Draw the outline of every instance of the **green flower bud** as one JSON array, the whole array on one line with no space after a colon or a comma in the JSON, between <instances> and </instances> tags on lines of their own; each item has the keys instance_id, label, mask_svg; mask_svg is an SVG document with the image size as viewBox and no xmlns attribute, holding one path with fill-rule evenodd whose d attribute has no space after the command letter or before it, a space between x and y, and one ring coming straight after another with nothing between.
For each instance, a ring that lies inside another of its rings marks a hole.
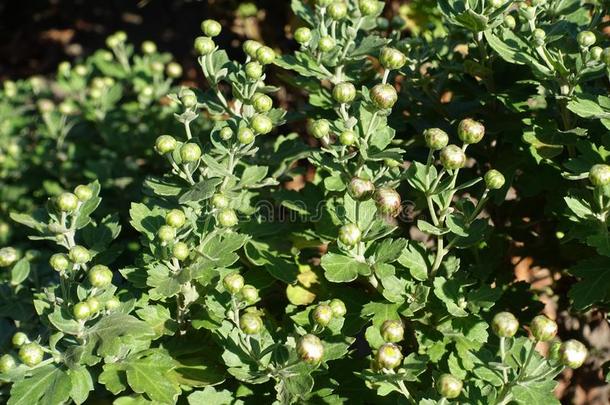
<instances>
[{"instance_id":1,"label":"green flower bud","mask_svg":"<svg viewBox=\"0 0 610 405\"><path fill-rule=\"evenodd\" d=\"M519 326L519 323L517 319L512 313L508 312L498 312L494 317L491 324L493 332L499 337L509 338L514 336L518 330Z\"/></svg>"},{"instance_id":2,"label":"green flower bud","mask_svg":"<svg viewBox=\"0 0 610 405\"><path fill-rule=\"evenodd\" d=\"M275 51L271 48L267 46L262 46L256 50L256 59L263 65L265 65L270 64L274 62L276 56Z\"/></svg>"},{"instance_id":3,"label":"green flower bud","mask_svg":"<svg viewBox=\"0 0 610 405\"><path fill-rule=\"evenodd\" d=\"M330 134L330 122L325 119L320 119L318 120L313 120L309 121L308 126L308 132L313 136L318 139L322 138Z\"/></svg>"},{"instance_id":4,"label":"green flower bud","mask_svg":"<svg viewBox=\"0 0 610 405\"><path fill-rule=\"evenodd\" d=\"M93 197L93 191L89 186L85 185L79 185L74 189L74 193L78 199L82 202L85 202L89 200Z\"/></svg>"},{"instance_id":5,"label":"green flower bud","mask_svg":"<svg viewBox=\"0 0 610 405\"><path fill-rule=\"evenodd\" d=\"M392 70L400 69L405 65L406 61L406 57L403 53L396 49L388 47L385 47L380 51L380 55L379 59L382 66L387 69Z\"/></svg>"},{"instance_id":6,"label":"green flower bud","mask_svg":"<svg viewBox=\"0 0 610 405\"><path fill-rule=\"evenodd\" d=\"M464 167L466 160L466 156L463 150L459 147L455 145L449 145L441 150L440 157L441 162L444 168L448 170L455 170Z\"/></svg>"},{"instance_id":7,"label":"green flower bud","mask_svg":"<svg viewBox=\"0 0 610 405\"><path fill-rule=\"evenodd\" d=\"M359 177L355 177L350 180L347 189L348 193L354 200L358 201L362 201L370 199L374 195L375 191L375 187L373 182L367 179L357 178Z\"/></svg>"},{"instance_id":8,"label":"green flower bud","mask_svg":"<svg viewBox=\"0 0 610 405\"><path fill-rule=\"evenodd\" d=\"M387 167L392 168L396 168L400 166L401 166L401 162L398 161L393 159L387 158L385 160L384 158L384 163Z\"/></svg>"},{"instance_id":9,"label":"green flower bud","mask_svg":"<svg viewBox=\"0 0 610 405\"><path fill-rule=\"evenodd\" d=\"M227 275L223 278L223 285L226 290L233 295L237 294L241 291L244 286L244 278L238 272L234 272Z\"/></svg>"},{"instance_id":10,"label":"green flower bud","mask_svg":"<svg viewBox=\"0 0 610 405\"><path fill-rule=\"evenodd\" d=\"M334 1L333 3L328 6L327 11L328 14L332 19L337 21L342 19L347 15L347 11L348 11L346 3L342 1Z\"/></svg>"},{"instance_id":11,"label":"green flower bud","mask_svg":"<svg viewBox=\"0 0 610 405\"><path fill-rule=\"evenodd\" d=\"M375 196L374 196L378 211L383 215L387 215L391 217L395 217L399 215L401 211L402 207L402 203L401 198L399 194L396 190L389 188L381 188L376 191Z\"/></svg>"},{"instance_id":12,"label":"green flower bud","mask_svg":"<svg viewBox=\"0 0 610 405\"><path fill-rule=\"evenodd\" d=\"M0 267L8 267L15 263L19 258L20 256L17 250L11 247L5 247L0 249Z\"/></svg>"},{"instance_id":13,"label":"green flower bud","mask_svg":"<svg viewBox=\"0 0 610 405\"><path fill-rule=\"evenodd\" d=\"M453 399L458 397L462 391L463 383L460 379L450 374L442 374L438 379L435 386L438 393L443 397L449 399Z\"/></svg>"},{"instance_id":14,"label":"green flower bud","mask_svg":"<svg viewBox=\"0 0 610 405\"><path fill-rule=\"evenodd\" d=\"M244 70L245 68L245 73L249 80L258 80L262 77L263 73L263 68L261 64L258 62L254 61L246 64Z\"/></svg>"},{"instance_id":15,"label":"green flower bud","mask_svg":"<svg viewBox=\"0 0 610 405\"><path fill-rule=\"evenodd\" d=\"M73 312L73 314L74 318L78 320L84 320L89 318L92 312L89 306L86 302L81 302L74 305L72 312Z\"/></svg>"},{"instance_id":16,"label":"green flower bud","mask_svg":"<svg viewBox=\"0 0 610 405\"><path fill-rule=\"evenodd\" d=\"M350 146L355 144L357 139L355 132L351 130L346 130L341 133L341 135L340 133L339 140L341 144L346 146Z\"/></svg>"},{"instance_id":17,"label":"green flower bud","mask_svg":"<svg viewBox=\"0 0 610 405\"><path fill-rule=\"evenodd\" d=\"M559 350L559 359L562 364L567 367L574 369L581 367L584 363L588 355L588 351L584 345L580 342L576 340L572 339L562 343Z\"/></svg>"},{"instance_id":18,"label":"green flower bud","mask_svg":"<svg viewBox=\"0 0 610 405\"><path fill-rule=\"evenodd\" d=\"M383 369L392 370L399 366L402 362L403 356L400 347L393 343L384 343L378 350L376 356L376 361L378 366Z\"/></svg>"},{"instance_id":19,"label":"green flower bud","mask_svg":"<svg viewBox=\"0 0 610 405\"><path fill-rule=\"evenodd\" d=\"M52 112L55 108L55 104L51 100L47 99L42 99L37 102L37 106L41 113L43 113L43 114Z\"/></svg>"},{"instance_id":20,"label":"green flower bud","mask_svg":"<svg viewBox=\"0 0 610 405\"><path fill-rule=\"evenodd\" d=\"M335 47L336 45L336 41L330 36L324 36L319 39L318 43L318 47L321 52L328 52L332 51Z\"/></svg>"},{"instance_id":21,"label":"green flower bud","mask_svg":"<svg viewBox=\"0 0 610 405\"><path fill-rule=\"evenodd\" d=\"M315 323L322 327L326 327L330 322L332 320L333 314L332 308L326 304L318 304L314 309L312 313L312 317Z\"/></svg>"},{"instance_id":22,"label":"green flower bud","mask_svg":"<svg viewBox=\"0 0 610 405\"><path fill-rule=\"evenodd\" d=\"M112 272L107 266L98 264L94 266L89 270L88 274L88 278L89 282L93 287L98 288L105 288L111 285L113 276Z\"/></svg>"},{"instance_id":23,"label":"green flower bud","mask_svg":"<svg viewBox=\"0 0 610 405\"><path fill-rule=\"evenodd\" d=\"M16 367L16 361L13 356L9 355L10 354L6 354L0 357L0 374L7 373L11 370Z\"/></svg>"},{"instance_id":24,"label":"green flower bud","mask_svg":"<svg viewBox=\"0 0 610 405\"><path fill-rule=\"evenodd\" d=\"M239 324L241 329L245 334L250 335L254 335L258 334L262 330L263 324L261 317L258 314L247 312L240 316Z\"/></svg>"},{"instance_id":25,"label":"green flower bud","mask_svg":"<svg viewBox=\"0 0 610 405\"><path fill-rule=\"evenodd\" d=\"M74 115L77 111L77 109L74 103L70 101L66 100L62 102L61 102L58 107L59 112L63 115L69 116Z\"/></svg>"},{"instance_id":26,"label":"green flower bud","mask_svg":"<svg viewBox=\"0 0 610 405\"><path fill-rule=\"evenodd\" d=\"M259 42L252 40L248 40L244 42L242 46L245 53L251 58L256 58L256 53L261 46L262 48L262 46Z\"/></svg>"},{"instance_id":27,"label":"green flower bud","mask_svg":"<svg viewBox=\"0 0 610 405\"><path fill-rule=\"evenodd\" d=\"M252 104L256 112L261 113L265 113L271 110L273 106L273 102L271 98L264 94L260 93L256 93L252 98Z\"/></svg>"},{"instance_id":28,"label":"green flower bud","mask_svg":"<svg viewBox=\"0 0 610 405\"><path fill-rule=\"evenodd\" d=\"M172 252L172 256L178 260L181 261L185 260L189 257L190 251L186 243L182 242L177 242L173 245Z\"/></svg>"},{"instance_id":29,"label":"green flower bud","mask_svg":"<svg viewBox=\"0 0 610 405\"><path fill-rule=\"evenodd\" d=\"M610 166L605 164L597 164L592 166L589 172L589 180L593 186L598 187L602 187L607 186L610 182Z\"/></svg>"},{"instance_id":30,"label":"green flower bud","mask_svg":"<svg viewBox=\"0 0 610 405\"><path fill-rule=\"evenodd\" d=\"M530 325L530 329L532 334L537 341L544 341L542 342L550 341L554 339L557 333L558 329L557 323L543 315L537 315L532 321Z\"/></svg>"},{"instance_id":31,"label":"green flower bud","mask_svg":"<svg viewBox=\"0 0 610 405\"><path fill-rule=\"evenodd\" d=\"M493 190L499 189L503 187L505 183L505 179L501 172L494 169L487 171L484 177L485 184L488 189Z\"/></svg>"},{"instance_id":32,"label":"green flower bud","mask_svg":"<svg viewBox=\"0 0 610 405\"><path fill-rule=\"evenodd\" d=\"M162 135L157 138L155 145L155 148L158 153L164 155L162 154L170 153L176 148L177 144L176 140L172 136L168 135Z\"/></svg>"},{"instance_id":33,"label":"green flower bud","mask_svg":"<svg viewBox=\"0 0 610 405\"><path fill-rule=\"evenodd\" d=\"M402 341L404 337L404 326L400 320L385 320L381 326L380 331L382 338L387 342L392 343L396 343Z\"/></svg>"},{"instance_id":34,"label":"green flower bud","mask_svg":"<svg viewBox=\"0 0 610 405\"><path fill-rule=\"evenodd\" d=\"M162 225L157 232L157 235L160 241L165 242L169 242L175 239L176 235L176 229L168 225Z\"/></svg>"},{"instance_id":35,"label":"green flower bud","mask_svg":"<svg viewBox=\"0 0 610 405\"><path fill-rule=\"evenodd\" d=\"M311 364L315 364L319 363L322 359L324 355L324 347L322 343L318 337L312 334L306 334L299 339L296 346L297 353L300 359L305 362Z\"/></svg>"},{"instance_id":36,"label":"green flower bud","mask_svg":"<svg viewBox=\"0 0 610 405\"><path fill-rule=\"evenodd\" d=\"M485 132L485 127L480 123L474 120L468 118L461 121L458 126L458 135L460 139L466 144L474 144L480 142L484 136Z\"/></svg>"},{"instance_id":37,"label":"green flower bud","mask_svg":"<svg viewBox=\"0 0 610 405\"><path fill-rule=\"evenodd\" d=\"M56 271L60 272L65 271L68 269L70 263L66 255L64 254L59 253L52 255L49 260L49 263L52 268Z\"/></svg>"},{"instance_id":38,"label":"green flower bud","mask_svg":"<svg viewBox=\"0 0 610 405\"><path fill-rule=\"evenodd\" d=\"M513 30L516 26L516 22L515 18L511 15L506 15L503 20L503 22L504 26L511 30Z\"/></svg>"},{"instance_id":39,"label":"green flower bud","mask_svg":"<svg viewBox=\"0 0 610 405\"><path fill-rule=\"evenodd\" d=\"M377 108L382 109L388 109L392 108L397 101L398 97L396 90L392 85L388 84L378 84L372 88L370 93L371 99L373 103Z\"/></svg>"},{"instance_id":40,"label":"green flower bud","mask_svg":"<svg viewBox=\"0 0 610 405\"><path fill-rule=\"evenodd\" d=\"M185 223L186 221L186 217L183 211L178 209L171 209L173 210L169 211L165 218L165 220L166 224L174 228L178 228L182 227Z\"/></svg>"},{"instance_id":41,"label":"green flower bud","mask_svg":"<svg viewBox=\"0 0 610 405\"><path fill-rule=\"evenodd\" d=\"M227 208L229 205L229 199L225 196L221 194L214 194L212 198L212 203L213 207L220 209Z\"/></svg>"},{"instance_id":42,"label":"green flower bud","mask_svg":"<svg viewBox=\"0 0 610 405\"><path fill-rule=\"evenodd\" d=\"M19 348L25 344L29 343L29 340L26 334L22 332L18 332L13 335L13 336L11 340L12 345L17 348Z\"/></svg>"},{"instance_id":43,"label":"green flower bud","mask_svg":"<svg viewBox=\"0 0 610 405\"><path fill-rule=\"evenodd\" d=\"M71 261L77 264L85 264L91 260L91 255L89 251L84 246L76 245L70 249L69 253L69 257Z\"/></svg>"},{"instance_id":44,"label":"green flower bud","mask_svg":"<svg viewBox=\"0 0 610 405\"><path fill-rule=\"evenodd\" d=\"M433 150L440 150L444 148L449 143L449 138L448 134L444 131L438 128L431 128L424 131L424 136L427 147Z\"/></svg>"},{"instance_id":45,"label":"green flower bud","mask_svg":"<svg viewBox=\"0 0 610 405\"><path fill-rule=\"evenodd\" d=\"M384 31L389 29L390 27L390 23L388 19L380 16L376 18L377 29L380 30Z\"/></svg>"},{"instance_id":46,"label":"green flower bud","mask_svg":"<svg viewBox=\"0 0 610 405\"><path fill-rule=\"evenodd\" d=\"M207 55L212 53L216 49L216 45L211 38L201 36L196 38L194 43L194 47L196 51L199 55Z\"/></svg>"},{"instance_id":47,"label":"green flower bud","mask_svg":"<svg viewBox=\"0 0 610 405\"><path fill-rule=\"evenodd\" d=\"M583 31L577 34L577 41L581 47L586 48L587 48L595 44L596 40L596 37L594 33L590 31Z\"/></svg>"},{"instance_id":48,"label":"green flower bud","mask_svg":"<svg viewBox=\"0 0 610 405\"><path fill-rule=\"evenodd\" d=\"M329 305L332 311L334 317L342 317L346 315L347 311L345 303L341 300L336 298L330 301Z\"/></svg>"},{"instance_id":49,"label":"green flower bud","mask_svg":"<svg viewBox=\"0 0 610 405\"><path fill-rule=\"evenodd\" d=\"M347 246L351 247L356 245L360 241L362 236L362 232L356 224L351 223L342 226L339 231L339 240Z\"/></svg>"},{"instance_id":50,"label":"green flower bud","mask_svg":"<svg viewBox=\"0 0 610 405\"><path fill-rule=\"evenodd\" d=\"M246 303L250 305L254 303L259 300L259 295L258 291L254 286L250 285L245 285L241 288L240 292L243 299Z\"/></svg>"},{"instance_id":51,"label":"green flower bud","mask_svg":"<svg viewBox=\"0 0 610 405\"><path fill-rule=\"evenodd\" d=\"M548 359L550 360L559 361L560 357L560 349L563 343L559 340L554 340L556 341L553 341L549 349L548 355Z\"/></svg>"},{"instance_id":52,"label":"green flower bud","mask_svg":"<svg viewBox=\"0 0 610 405\"><path fill-rule=\"evenodd\" d=\"M189 163L196 162L200 159L201 155L201 149L198 144L192 143L186 143L181 146L180 153L181 160L185 163Z\"/></svg>"},{"instance_id":53,"label":"green flower bud","mask_svg":"<svg viewBox=\"0 0 610 405\"><path fill-rule=\"evenodd\" d=\"M79 76L86 76L87 72L87 68L85 66L81 65L76 65L74 68L74 72Z\"/></svg>"},{"instance_id":54,"label":"green flower bud","mask_svg":"<svg viewBox=\"0 0 610 405\"><path fill-rule=\"evenodd\" d=\"M19 357L22 363L26 364L27 366L32 367L38 365L42 360L44 356L44 352L38 343L29 343L22 346L19 351Z\"/></svg>"},{"instance_id":55,"label":"green flower bud","mask_svg":"<svg viewBox=\"0 0 610 405\"><path fill-rule=\"evenodd\" d=\"M333 0L316 0L315 3L320 7L325 8L332 4Z\"/></svg>"},{"instance_id":56,"label":"green flower bud","mask_svg":"<svg viewBox=\"0 0 610 405\"><path fill-rule=\"evenodd\" d=\"M538 46L540 46L544 44L546 38L546 34L545 31L539 28L537 28L533 31L532 35L534 40L534 43Z\"/></svg>"},{"instance_id":57,"label":"green flower bud","mask_svg":"<svg viewBox=\"0 0 610 405\"><path fill-rule=\"evenodd\" d=\"M491 0L490 3L491 7L495 9L500 8L503 4L504 6L505 1L506 0Z\"/></svg>"},{"instance_id":58,"label":"green flower bud","mask_svg":"<svg viewBox=\"0 0 610 405\"><path fill-rule=\"evenodd\" d=\"M79 201L75 194L70 193L66 192L61 194L57 197L57 205L60 210L66 212L73 212L78 206Z\"/></svg>"},{"instance_id":59,"label":"green flower bud","mask_svg":"<svg viewBox=\"0 0 610 405\"><path fill-rule=\"evenodd\" d=\"M233 136L233 131L230 127L226 126L221 129L219 134L221 138L222 139L226 141L230 140Z\"/></svg>"},{"instance_id":60,"label":"green flower bud","mask_svg":"<svg viewBox=\"0 0 610 405\"><path fill-rule=\"evenodd\" d=\"M152 54L156 52L157 51L157 47L155 43L151 41L144 41L141 45L141 49L144 54Z\"/></svg>"},{"instance_id":61,"label":"green flower bud","mask_svg":"<svg viewBox=\"0 0 610 405\"><path fill-rule=\"evenodd\" d=\"M234 210L230 208L226 208L221 210L218 214L218 221L221 226L226 228L235 226L239 222L236 214Z\"/></svg>"},{"instance_id":62,"label":"green flower bud","mask_svg":"<svg viewBox=\"0 0 610 405\"><path fill-rule=\"evenodd\" d=\"M592 60L597 61L599 61L601 58L603 53L603 49L602 48L598 46L594 46L589 50L589 54Z\"/></svg>"},{"instance_id":63,"label":"green flower bud","mask_svg":"<svg viewBox=\"0 0 610 405\"><path fill-rule=\"evenodd\" d=\"M237 138L240 143L245 145L248 144L252 143L255 139L255 135L253 131L249 128L245 127L243 127L238 130L238 133Z\"/></svg>"},{"instance_id":64,"label":"green flower bud","mask_svg":"<svg viewBox=\"0 0 610 405\"><path fill-rule=\"evenodd\" d=\"M305 27L299 27L294 33L294 37L297 42L302 45L308 44L312 37L310 29Z\"/></svg>"},{"instance_id":65,"label":"green flower bud","mask_svg":"<svg viewBox=\"0 0 610 405\"><path fill-rule=\"evenodd\" d=\"M258 134L263 134L261 135L267 134L272 131L273 127L273 123L271 119L265 115L258 114L253 116L251 120L251 126L254 132Z\"/></svg>"},{"instance_id":66,"label":"green flower bud","mask_svg":"<svg viewBox=\"0 0 610 405\"><path fill-rule=\"evenodd\" d=\"M192 108L196 107L198 102L196 94L191 90L189 89L185 89L180 96L180 100L185 107L188 108ZM152 93L152 88L151 91Z\"/></svg>"},{"instance_id":67,"label":"green flower bud","mask_svg":"<svg viewBox=\"0 0 610 405\"><path fill-rule=\"evenodd\" d=\"M608 66L610 66L610 48L605 48L602 53L601 58L603 62L604 63Z\"/></svg>"},{"instance_id":68,"label":"green flower bud","mask_svg":"<svg viewBox=\"0 0 610 405\"><path fill-rule=\"evenodd\" d=\"M374 0L359 0L358 3L358 7L360 11L363 16L367 16L375 14L379 11L377 2Z\"/></svg>"},{"instance_id":69,"label":"green flower bud","mask_svg":"<svg viewBox=\"0 0 610 405\"><path fill-rule=\"evenodd\" d=\"M343 82L336 85L333 89L332 94L334 99L338 102L344 104L351 103L355 99L356 95L356 90L355 86L351 83L347 82Z\"/></svg>"},{"instance_id":70,"label":"green flower bud","mask_svg":"<svg viewBox=\"0 0 610 405\"><path fill-rule=\"evenodd\" d=\"M153 61L150 66L152 71L157 74L161 74L164 70L164 65L162 62L158 61Z\"/></svg>"},{"instance_id":71,"label":"green flower bud","mask_svg":"<svg viewBox=\"0 0 610 405\"><path fill-rule=\"evenodd\" d=\"M221 24L218 22L214 20L210 19L205 19L201 24L201 29L206 36L210 37L214 37L219 35L222 29Z\"/></svg>"},{"instance_id":72,"label":"green flower bud","mask_svg":"<svg viewBox=\"0 0 610 405\"><path fill-rule=\"evenodd\" d=\"M392 29L400 31L406 28L406 21L400 15L396 15L392 17L391 24Z\"/></svg>"},{"instance_id":73,"label":"green flower bud","mask_svg":"<svg viewBox=\"0 0 610 405\"><path fill-rule=\"evenodd\" d=\"M166 73L168 77L173 78L177 78L181 76L182 76L183 70L181 66L177 63L175 62L171 62L167 65L166 69Z\"/></svg>"},{"instance_id":74,"label":"green flower bud","mask_svg":"<svg viewBox=\"0 0 610 405\"><path fill-rule=\"evenodd\" d=\"M120 304L121 304L119 299L115 296L112 296L104 303L106 310L111 311L113 311L119 308Z\"/></svg>"}]
</instances>

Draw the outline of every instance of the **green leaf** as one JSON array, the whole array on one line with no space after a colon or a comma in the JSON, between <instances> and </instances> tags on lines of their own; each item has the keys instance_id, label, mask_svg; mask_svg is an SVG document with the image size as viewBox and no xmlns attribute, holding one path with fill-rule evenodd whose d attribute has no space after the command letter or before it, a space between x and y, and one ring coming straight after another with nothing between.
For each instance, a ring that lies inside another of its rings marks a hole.
<instances>
[{"instance_id":1,"label":"green leaf","mask_svg":"<svg viewBox=\"0 0 610 405\"><path fill-rule=\"evenodd\" d=\"M156 207L150 210L145 204L139 203L132 203L129 211L131 220L130 223L135 229L147 236L149 240L154 240L156 233L161 226L165 224L165 217L164 213L161 209Z\"/></svg>"},{"instance_id":2,"label":"green leaf","mask_svg":"<svg viewBox=\"0 0 610 405\"><path fill-rule=\"evenodd\" d=\"M27 258L22 258L13 266L10 272L11 276L11 284L15 286L19 285L28 278L30 271L30 264Z\"/></svg>"},{"instance_id":3,"label":"green leaf","mask_svg":"<svg viewBox=\"0 0 610 405\"><path fill-rule=\"evenodd\" d=\"M268 166L248 166L241 175L239 183L238 183L240 187L246 188L256 184L263 180L267 174L268 170Z\"/></svg>"},{"instance_id":4,"label":"green leaf","mask_svg":"<svg viewBox=\"0 0 610 405\"><path fill-rule=\"evenodd\" d=\"M175 403L178 396L181 392L179 385L170 377L168 373L175 365L174 361L163 349L153 349L137 355L139 356L129 359L128 365L126 369L127 381L134 392L147 395L152 400L167 404L171 404Z\"/></svg>"},{"instance_id":5,"label":"green leaf","mask_svg":"<svg viewBox=\"0 0 610 405\"><path fill-rule=\"evenodd\" d=\"M220 391L211 386L207 386L203 391L196 391L191 394L187 398L189 405L234 405L243 404L242 400L234 400L233 396L231 392L227 390L222 390Z\"/></svg>"},{"instance_id":6,"label":"green leaf","mask_svg":"<svg viewBox=\"0 0 610 405\"><path fill-rule=\"evenodd\" d=\"M540 404L547 404L549 405L560 404L559 400L555 397L554 392L557 382L551 379L540 382L531 382L525 383L521 382L510 389L513 396L513 399L516 403L525 405Z\"/></svg>"},{"instance_id":7,"label":"green leaf","mask_svg":"<svg viewBox=\"0 0 610 405\"><path fill-rule=\"evenodd\" d=\"M31 377L15 382L11 389L11 394L6 405L22 405L45 404L54 405L63 403L69 399L72 387L72 383L70 377L60 368L53 364L49 364L40 368L33 370Z\"/></svg>"},{"instance_id":8,"label":"green leaf","mask_svg":"<svg viewBox=\"0 0 610 405\"><path fill-rule=\"evenodd\" d=\"M382 241L377 247L375 253L375 259L376 263L391 263L399 259L399 258L407 246L408 242L406 239L402 238L394 240L389 238Z\"/></svg>"},{"instance_id":9,"label":"green leaf","mask_svg":"<svg viewBox=\"0 0 610 405\"><path fill-rule=\"evenodd\" d=\"M144 321L151 326L157 338L163 335L173 335L177 330L177 323L173 320L169 309L161 305L150 305L136 310L136 314Z\"/></svg>"},{"instance_id":10,"label":"green leaf","mask_svg":"<svg viewBox=\"0 0 610 405\"><path fill-rule=\"evenodd\" d=\"M462 302L466 305L466 301L460 291L460 282L454 279L448 280L443 277L436 277L434 280L434 293L446 306L450 314L457 317L464 317L469 314L461 307Z\"/></svg>"},{"instance_id":11,"label":"green leaf","mask_svg":"<svg viewBox=\"0 0 610 405\"><path fill-rule=\"evenodd\" d=\"M413 241L409 241L408 245L403 251L401 255L398 259L398 262L409 270L412 277L420 281L425 281L428 277L428 270L429 266L425 250L422 246Z\"/></svg>"},{"instance_id":12,"label":"green leaf","mask_svg":"<svg viewBox=\"0 0 610 405\"><path fill-rule=\"evenodd\" d=\"M595 303L604 302L610 297L610 258L601 256L583 260L579 262L568 271L573 275L579 278L579 282L575 283L567 294L573 301L574 309L583 310Z\"/></svg>"},{"instance_id":13,"label":"green leaf","mask_svg":"<svg viewBox=\"0 0 610 405\"><path fill-rule=\"evenodd\" d=\"M321 264L325 271L325 276L327 280L337 283L349 282L355 280L359 274L366 275L370 274L371 271L369 266L365 263L359 261L352 257L340 254L330 252L322 257Z\"/></svg>"},{"instance_id":14,"label":"green leaf","mask_svg":"<svg viewBox=\"0 0 610 405\"><path fill-rule=\"evenodd\" d=\"M68 370L68 374L71 380L71 391L70 396L76 404L81 404L85 402L89 396L89 392L93 391L94 387L93 381L91 375L85 366L80 368L72 369Z\"/></svg>"},{"instance_id":15,"label":"green leaf","mask_svg":"<svg viewBox=\"0 0 610 405\"><path fill-rule=\"evenodd\" d=\"M212 197L216 191L216 187L222 182L222 178L213 178L204 180L194 185L190 190L186 192L179 198L179 202L182 204L192 201L199 201L206 200Z\"/></svg>"}]
</instances>

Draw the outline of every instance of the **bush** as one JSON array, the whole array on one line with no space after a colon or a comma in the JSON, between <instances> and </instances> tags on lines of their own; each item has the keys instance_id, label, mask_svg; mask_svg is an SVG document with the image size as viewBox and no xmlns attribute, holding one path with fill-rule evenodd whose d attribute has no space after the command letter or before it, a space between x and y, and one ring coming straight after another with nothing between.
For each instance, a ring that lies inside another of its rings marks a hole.
<instances>
[{"instance_id":1,"label":"bush","mask_svg":"<svg viewBox=\"0 0 610 405\"><path fill-rule=\"evenodd\" d=\"M542 314L544 301L555 301L559 312L586 319L595 310L607 310L610 301L608 215L610 207L610 167L606 163L609 57L602 34L606 9L568 1L408 3L393 19L380 0L293 1L295 49L283 51L252 40L243 41L245 59L233 60L215 43L224 26L207 18L193 44L206 84L201 88L178 86L183 68L146 41L138 54L121 31L107 38L107 46L77 65L60 64L56 80L39 77L17 82L5 81L0 110L0 200L0 276L0 346L0 397L9 404L60 403L110 399L117 403L418 403L559 403L553 393L562 370L584 366L588 352L580 332ZM509 266L512 256L531 255L555 273L544 291L516 279Z\"/></svg>"}]
</instances>

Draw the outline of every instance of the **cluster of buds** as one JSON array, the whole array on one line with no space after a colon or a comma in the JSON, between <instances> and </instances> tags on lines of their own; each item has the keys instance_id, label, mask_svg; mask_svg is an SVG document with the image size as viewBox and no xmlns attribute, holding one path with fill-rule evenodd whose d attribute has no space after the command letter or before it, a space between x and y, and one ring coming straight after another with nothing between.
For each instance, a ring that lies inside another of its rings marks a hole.
<instances>
[{"instance_id":1,"label":"cluster of buds","mask_svg":"<svg viewBox=\"0 0 610 405\"><path fill-rule=\"evenodd\" d=\"M327 303L321 303L316 306L313 310L311 314L313 320L316 325L323 328L329 325L333 318L340 318L344 317L347 311L345 304L342 300L338 299L333 299Z\"/></svg>"}]
</instances>

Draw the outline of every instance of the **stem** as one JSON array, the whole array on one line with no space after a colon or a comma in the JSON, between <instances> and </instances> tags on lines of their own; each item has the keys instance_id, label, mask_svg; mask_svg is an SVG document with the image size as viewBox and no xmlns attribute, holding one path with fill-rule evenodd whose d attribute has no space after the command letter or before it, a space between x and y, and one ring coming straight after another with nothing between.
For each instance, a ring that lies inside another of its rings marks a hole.
<instances>
[{"instance_id":1,"label":"stem","mask_svg":"<svg viewBox=\"0 0 610 405\"><path fill-rule=\"evenodd\" d=\"M501 337L500 340L500 355L502 364L505 365L505 358L506 354L505 349L505 337ZM506 368L502 370L503 376L503 378L505 385L508 381L508 374Z\"/></svg>"},{"instance_id":2,"label":"stem","mask_svg":"<svg viewBox=\"0 0 610 405\"><path fill-rule=\"evenodd\" d=\"M448 209L456 192L455 185L459 171L459 169L453 170L450 186L451 191L450 191L440 213L440 217L438 220L438 224L434 224L438 227L443 226L446 218ZM442 263L442 261L447 251L444 247L444 239L443 235L437 235L437 249L435 259L430 274L430 278L434 278L436 274Z\"/></svg>"}]
</instances>

